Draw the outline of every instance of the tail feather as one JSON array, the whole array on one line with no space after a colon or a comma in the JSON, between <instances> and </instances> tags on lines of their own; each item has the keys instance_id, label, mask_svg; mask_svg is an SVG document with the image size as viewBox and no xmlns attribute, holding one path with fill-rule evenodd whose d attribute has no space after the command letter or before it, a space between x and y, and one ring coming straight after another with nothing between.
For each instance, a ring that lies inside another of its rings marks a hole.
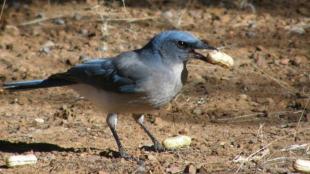
<instances>
[{"instance_id":1,"label":"tail feather","mask_svg":"<svg viewBox=\"0 0 310 174\"><path fill-rule=\"evenodd\" d=\"M30 90L40 88L47 88L51 87L64 86L73 84L75 83L70 81L59 79L47 78L49 79L41 80L34 80L24 81L5 83L3 86L4 89L9 90L15 91L20 90Z\"/></svg>"}]
</instances>

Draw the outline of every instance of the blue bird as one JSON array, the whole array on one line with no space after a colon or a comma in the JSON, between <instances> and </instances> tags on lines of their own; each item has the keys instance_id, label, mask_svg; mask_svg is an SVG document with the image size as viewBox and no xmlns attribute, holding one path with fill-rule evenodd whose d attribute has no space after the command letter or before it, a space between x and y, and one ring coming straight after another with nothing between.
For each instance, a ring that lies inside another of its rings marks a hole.
<instances>
[{"instance_id":1,"label":"blue bird","mask_svg":"<svg viewBox=\"0 0 310 174\"><path fill-rule=\"evenodd\" d=\"M195 51L195 49L208 49L212 50L216 49L200 40L188 32L180 31L166 31L160 33L152 38L145 46L139 49L122 53L114 57L88 60L71 68L67 72L54 74L43 80L35 80L5 83L4 88L11 91L28 90L42 88L65 86L71 87L81 95L93 102L101 109L108 114L106 121L116 141L118 148L120 157L127 158L131 158L125 151L116 130L117 120L117 114L124 113L135 113L137 114L155 110L171 101L180 91L186 81L188 72L187 73L186 64L190 57L208 62L207 58ZM154 144L154 151L160 151L164 150L160 143L144 124L144 116L136 117L138 123L151 139Z\"/></svg>"}]
</instances>

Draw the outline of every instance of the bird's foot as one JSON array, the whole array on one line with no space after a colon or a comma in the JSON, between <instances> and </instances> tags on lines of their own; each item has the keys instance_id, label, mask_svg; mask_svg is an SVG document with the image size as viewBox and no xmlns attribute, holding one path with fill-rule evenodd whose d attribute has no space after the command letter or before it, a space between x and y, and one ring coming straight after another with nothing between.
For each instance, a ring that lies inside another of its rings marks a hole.
<instances>
[{"instance_id":1,"label":"bird's foot","mask_svg":"<svg viewBox=\"0 0 310 174\"><path fill-rule=\"evenodd\" d=\"M135 158L131 156L123 150L122 150L120 151L119 152L119 157L123 158L127 160L131 160Z\"/></svg>"},{"instance_id":2,"label":"bird's foot","mask_svg":"<svg viewBox=\"0 0 310 174\"><path fill-rule=\"evenodd\" d=\"M161 145L162 144L157 141L155 141L153 147L155 152L162 152L166 151L166 149Z\"/></svg>"},{"instance_id":3,"label":"bird's foot","mask_svg":"<svg viewBox=\"0 0 310 174\"><path fill-rule=\"evenodd\" d=\"M130 155L124 150L123 149L118 152L119 156L117 156L126 160L135 161L139 163L139 162L143 162L141 159L134 157Z\"/></svg>"}]
</instances>

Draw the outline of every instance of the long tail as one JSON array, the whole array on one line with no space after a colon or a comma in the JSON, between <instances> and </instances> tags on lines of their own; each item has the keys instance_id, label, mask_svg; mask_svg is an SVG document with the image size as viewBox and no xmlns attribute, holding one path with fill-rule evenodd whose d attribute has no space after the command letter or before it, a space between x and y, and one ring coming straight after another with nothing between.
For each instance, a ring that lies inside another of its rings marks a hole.
<instances>
[{"instance_id":1,"label":"long tail","mask_svg":"<svg viewBox=\"0 0 310 174\"><path fill-rule=\"evenodd\" d=\"M22 90L30 90L40 88L45 88L62 86L71 85L75 83L76 82L73 82L61 79L47 78L49 79L41 80L35 80L23 81L6 83L3 85L4 89L13 91Z\"/></svg>"}]
</instances>

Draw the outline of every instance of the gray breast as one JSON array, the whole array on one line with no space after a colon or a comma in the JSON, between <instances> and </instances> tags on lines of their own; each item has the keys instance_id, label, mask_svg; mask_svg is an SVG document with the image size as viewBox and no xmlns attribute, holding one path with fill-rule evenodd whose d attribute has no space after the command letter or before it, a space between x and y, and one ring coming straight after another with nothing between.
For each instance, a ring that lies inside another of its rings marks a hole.
<instances>
[{"instance_id":1,"label":"gray breast","mask_svg":"<svg viewBox=\"0 0 310 174\"><path fill-rule=\"evenodd\" d=\"M157 73L154 74L147 84L148 91L148 98L151 104L156 107L159 107L171 101L181 90L183 86L181 75L183 71L184 66L183 63L182 64L178 64L172 67L166 71L161 71Z\"/></svg>"}]
</instances>

